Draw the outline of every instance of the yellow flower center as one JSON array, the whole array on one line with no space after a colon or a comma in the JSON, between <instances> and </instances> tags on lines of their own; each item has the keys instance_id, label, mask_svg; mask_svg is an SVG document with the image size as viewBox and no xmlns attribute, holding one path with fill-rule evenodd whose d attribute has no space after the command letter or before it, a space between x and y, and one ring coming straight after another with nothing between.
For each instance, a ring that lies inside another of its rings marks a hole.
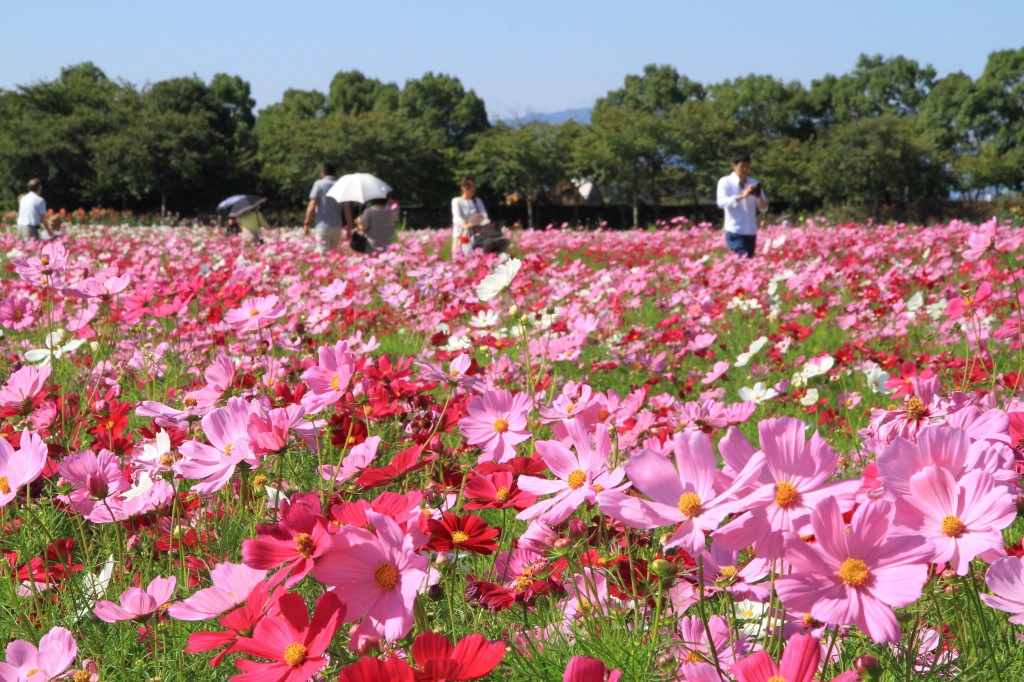
<instances>
[{"instance_id":1,"label":"yellow flower center","mask_svg":"<svg viewBox=\"0 0 1024 682\"><path fill-rule=\"evenodd\" d=\"M695 651L690 651L687 655L684 660L685 663L699 663L704 662L704 658Z\"/></svg>"},{"instance_id":2,"label":"yellow flower center","mask_svg":"<svg viewBox=\"0 0 1024 682\"><path fill-rule=\"evenodd\" d=\"M388 590L393 588L398 582L398 571L396 566L391 563L381 563L374 572L374 581L381 590Z\"/></svg>"},{"instance_id":3,"label":"yellow flower center","mask_svg":"<svg viewBox=\"0 0 1024 682\"><path fill-rule=\"evenodd\" d=\"M305 558L309 558L315 552L315 544L311 536L306 533L300 533L295 536L295 546L300 555Z\"/></svg>"},{"instance_id":4,"label":"yellow flower center","mask_svg":"<svg viewBox=\"0 0 1024 682\"><path fill-rule=\"evenodd\" d=\"M701 515L703 510L700 498L695 492L685 492L680 497L677 506L680 512L685 516L692 519Z\"/></svg>"},{"instance_id":5,"label":"yellow flower center","mask_svg":"<svg viewBox=\"0 0 1024 682\"><path fill-rule=\"evenodd\" d=\"M606 409L600 409L597 415L598 421L603 423L610 415L610 412Z\"/></svg>"},{"instance_id":6,"label":"yellow flower center","mask_svg":"<svg viewBox=\"0 0 1024 682\"><path fill-rule=\"evenodd\" d=\"M9 480L7 476L0 476L0 493L5 495L10 493L11 489L9 484Z\"/></svg>"},{"instance_id":7,"label":"yellow flower center","mask_svg":"<svg viewBox=\"0 0 1024 682\"><path fill-rule=\"evenodd\" d=\"M259 310L255 308L250 309L250 315L251 317L255 317L259 315Z\"/></svg>"},{"instance_id":8,"label":"yellow flower center","mask_svg":"<svg viewBox=\"0 0 1024 682\"><path fill-rule=\"evenodd\" d=\"M306 659L307 648L302 643L292 643L285 648L284 655L284 660L287 665L293 668L299 667Z\"/></svg>"},{"instance_id":9,"label":"yellow flower center","mask_svg":"<svg viewBox=\"0 0 1024 682\"><path fill-rule=\"evenodd\" d=\"M339 387L340 375L336 375L332 378L331 385L332 390L336 391L340 390Z\"/></svg>"},{"instance_id":10,"label":"yellow flower center","mask_svg":"<svg viewBox=\"0 0 1024 682\"><path fill-rule=\"evenodd\" d=\"M458 545L464 543L469 540L469 535L462 531L456 531L451 534L453 544Z\"/></svg>"},{"instance_id":11,"label":"yellow flower center","mask_svg":"<svg viewBox=\"0 0 1024 682\"><path fill-rule=\"evenodd\" d=\"M44 267L48 265L49 265L49 257L44 255L40 257L40 264ZM30 674L32 674L38 671L32 671L34 672L30 672Z\"/></svg>"},{"instance_id":12,"label":"yellow flower center","mask_svg":"<svg viewBox=\"0 0 1024 682\"><path fill-rule=\"evenodd\" d=\"M767 679L767 682L789 682L783 676L779 675L773 675Z\"/></svg>"},{"instance_id":13,"label":"yellow flower center","mask_svg":"<svg viewBox=\"0 0 1024 682\"><path fill-rule=\"evenodd\" d=\"M195 397L186 397L183 402L183 404L186 408L195 407L198 401Z\"/></svg>"},{"instance_id":14,"label":"yellow flower center","mask_svg":"<svg viewBox=\"0 0 1024 682\"><path fill-rule=\"evenodd\" d=\"M159 463L163 466L168 467L172 466L175 460L173 456L169 453L164 453L160 458Z\"/></svg>"},{"instance_id":15,"label":"yellow flower center","mask_svg":"<svg viewBox=\"0 0 1024 682\"><path fill-rule=\"evenodd\" d=\"M736 566L723 566L720 571L720 575L721 579L728 580L735 578L738 573L738 570Z\"/></svg>"},{"instance_id":16,"label":"yellow flower center","mask_svg":"<svg viewBox=\"0 0 1024 682\"><path fill-rule=\"evenodd\" d=\"M496 494L496 498L498 501L503 503L510 499L511 495L509 489L505 487L502 487L497 490Z\"/></svg>"},{"instance_id":17,"label":"yellow flower center","mask_svg":"<svg viewBox=\"0 0 1024 682\"><path fill-rule=\"evenodd\" d=\"M799 498L799 494L795 486L791 483L787 481L783 481L777 484L776 489L775 504L780 507L787 508L795 504Z\"/></svg>"},{"instance_id":18,"label":"yellow flower center","mask_svg":"<svg viewBox=\"0 0 1024 682\"><path fill-rule=\"evenodd\" d=\"M528 589L532 584L533 580L531 576L524 573L517 577L514 583L513 589L520 592Z\"/></svg>"},{"instance_id":19,"label":"yellow flower center","mask_svg":"<svg viewBox=\"0 0 1024 682\"><path fill-rule=\"evenodd\" d=\"M571 402L566 405L565 410L566 414L571 414L575 408L576 407L574 403Z\"/></svg>"},{"instance_id":20,"label":"yellow flower center","mask_svg":"<svg viewBox=\"0 0 1024 682\"><path fill-rule=\"evenodd\" d=\"M90 672L86 670L82 669L75 672L72 677L72 682L90 682L92 676Z\"/></svg>"},{"instance_id":21,"label":"yellow flower center","mask_svg":"<svg viewBox=\"0 0 1024 682\"><path fill-rule=\"evenodd\" d=\"M922 399L916 396L909 396L904 400L902 408L907 412L908 418L913 421L917 421L924 417L926 410L924 402Z\"/></svg>"},{"instance_id":22,"label":"yellow flower center","mask_svg":"<svg viewBox=\"0 0 1024 682\"><path fill-rule=\"evenodd\" d=\"M841 580L848 585L856 588L861 586L868 580L870 573L868 568L864 561L852 558L848 558L843 562L838 574Z\"/></svg>"},{"instance_id":23,"label":"yellow flower center","mask_svg":"<svg viewBox=\"0 0 1024 682\"><path fill-rule=\"evenodd\" d=\"M941 529L944 535L957 538L961 537L966 528L962 521L956 515L947 515L942 522Z\"/></svg>"},{"instance_id":24,"label":"yellow flower center","mask_svg":"<svg viewBox=\"0 0 1024 682\"><path fill-rule=\"evenodd\" d=\"M224 456L226 457L230 456L232 450L233 444L234 443L228 443L224 448Z\"/></svg>"},{"instance_id":25,"label":"yellow flower center","mask_svg":"<svg viewBox=\"0 0 1024 682\"><path fill-rule=\"evenodd\" d=\"M262 487L266 485L268 481L267 476L263 474L257 474L253 479L253 486L258 487Z\"/></svg>"},{"instance_id":26,"label":"yellow flower center","mask_svg":"<svg viewBox=\"0 0 1024 682\"><path fill-rule=\"evenodd\" d=\"M805 627L810 628L815 628L820 627L823 623L812 617L811 614L808 613L803 615L802 621Z\"/></svg>"},{"instance_id":27,"label":"yellow flower center","mask_svg":"<svg viewBox=\"0 0 1024 682\"><path fill-rule=\"evenodd\" d=\"M582 596L579 600L579 610L582 612L586 612L590 610L593 605L589 600Z\"/></svg>"},{"instance_id":28,"label":"yellow flower center","mask_svg":"<svg viewBox=\"0 0 1024 682\"><path fill-rule=\"evenodd\" d=\"M503 433L508 431L509 425L507 420L500 418L494 421L493 427L495 432L499 433Z\"/></svg>"},{"instance_id":29,"label":"yellow flower center","mask_svg":"<svg viewBox=\"0 0 1024 682\"><path fill-rule=\"evenodd\" d=\"M39 672L39 668L33 668L28 671L27 676L30 677L34 675Z\"/></svg>"},{"instance_id":30,"label":"yellow flower center","mask_svg":"<svg viewBox=\"0 0 1024 682\"><path fill-rule=\"evenodd\" d=\"M583 486L586 481L586 473L579 469L572 471L568 477L567 481L569 488L575 490Z\"/></svg>"}]
</instances>

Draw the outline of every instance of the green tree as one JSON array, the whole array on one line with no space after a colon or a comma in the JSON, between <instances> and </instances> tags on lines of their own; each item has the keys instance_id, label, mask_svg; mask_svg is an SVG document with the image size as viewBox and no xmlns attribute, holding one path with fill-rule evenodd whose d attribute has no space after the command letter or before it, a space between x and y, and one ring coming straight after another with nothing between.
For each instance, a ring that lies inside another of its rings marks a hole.
<instances>
[{"instance_id":1,"label":"green tree","mask_svg":"<svg viewBox=\"0 0 1024 682\"><path fill-rule=\"evenodd\" d=\"M736 124L738 135L758 139L800 135L803 118L797 106L804 89L799 82L784 83L770 76L751 75L709 86L707 100L717 113Z\"/></svg>"},{"instance_id":2,"label":"green tree","mask_svg":"<svg viewBox=\"0 0 1024 682\"><path fill-rule=\"evenodd\" d=\"M339 71L331 81L327 98L327 111L354 115L375 111L395 111L398 107L400 93L398 86L393 83L383 83L376 79L368 78L358 70L351 71Z\"/></svg>"},{"instance_id":3,"label":"green tree","mask_svg":"<svg viewBox=\"0 0 1024 682\"><path fill-rule=\"evenodd\" d=\"M930 155L932 150L917 136L913 121L890 114L839 124L828 133L817 148L810 168L825 203L832 205L854 202L870 203L875 218L880 219L882 204L906 205L910 202L945 197L941 169L936 168Z\"/></svg>"},{"instance_id":4,"label":"green tree","mask_svg":"<svg viewBox=\"0 0 1024 682\"><path fill-rule=\"evenodd\" d=\"M594 108L596 113L608 108L615 108L652 114L664 114L687 101L704 99L705 93L703 86L678 73L676 69L669 65L658 65L650 64L645 66L642 75L627 75L623 87L609 92L603 97L598 99Z\"/></svg>"},{"instance_id":5,"label":"green tree","mask_svg":"<svg viewBox=\"0 0 1024 682\"><path fill-rule=\"evenodd\" d=\"M832 90L832 104L836 113L836 119L841 122L856 120L889 113L901 116L914 115L927 96L935 80L936 72L931 66L921 66L914 60L899 56L887 59L879 55L870 56L861 54L852 73L839 77Z\"/></svg>"},{"instance_id":6,"label":"green tree","mask_svg":"<svg viewBox=\"0 0 1024 682\"><path fill-rule=\"evenodd\" d=\"M461 151L469 150L469 136L486 130L489 126L484 102L471 90L465 90L458 78L444 74L435 74L429 72L419 79L411 79L406 82L399 97L399 110L405 116L422 124L425 128L441 135L446 145Z\"/></svg>"},{"instance_id":7,"label":"green tree","mask_svg":"<svg viewBox=\"0 0 1024 682\"><path fill-rule=\"evenodd\" d=\"M974 101L976 105L974 111L986 152L979 155L978 163L980 174L990 180L992 185L1008 187L1018 191L1024 191L1024 47L1016 50L1002 50L990 54L984 70L977 82L978 97ZM986 104L984 111L980 111L982 102ZM984 159L990 163L981 164Z\"/></svg>"}]
</instances>

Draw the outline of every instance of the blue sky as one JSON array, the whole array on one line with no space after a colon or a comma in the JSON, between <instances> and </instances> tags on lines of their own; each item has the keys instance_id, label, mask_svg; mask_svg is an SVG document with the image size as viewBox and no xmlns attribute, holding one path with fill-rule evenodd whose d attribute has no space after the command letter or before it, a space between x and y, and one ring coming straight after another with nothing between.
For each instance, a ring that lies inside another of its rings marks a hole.
<instances>
[{"instance_id":1,"label":"blue sky","mask_svg":"<svg viewBox=\"0 0 1024 682\"><path fill-rule=\"evenodd\" d=\"M452 74L483 98L492 117L512 117L586 107L648 63L670 64L692 79L707 84L756 72L807 84L823 75L849 73L861 53L904 56L933 66L940 76L959 70L977 79L991 51L1024 47L1024 0L854 0L849 2L638 0L477 2L344 0L135 0L19 0L4 6L0 47L0 89L56 78L63 66L91 60L110 77L138 84L194 74L207 81L218 71L240 76L250 82L258 108L277 102L287 88L326 90L336 71L357 69L372 77L401 84L428 71Z\"/></svg>"}]
</instances>

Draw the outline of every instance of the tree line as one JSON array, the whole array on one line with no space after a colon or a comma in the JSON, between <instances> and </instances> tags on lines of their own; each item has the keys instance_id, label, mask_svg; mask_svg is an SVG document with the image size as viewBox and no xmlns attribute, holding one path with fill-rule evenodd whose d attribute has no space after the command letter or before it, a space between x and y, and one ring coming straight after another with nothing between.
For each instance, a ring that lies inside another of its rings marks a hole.
<instances>
[{"instance_id":1,"label":"tree line","mask_svg":"<svg viewBox=\"0 0 1024 682\"><path fill-rule=\"evenodd\" d=\"M554 201L577 200L569 178L594 179L607 201L633 207L634 225L641 206L681 207L709 199L734 147L745 146L755 155L755 174L766 184L773 200L796 210L858 204L877 214L885 206L941 202L953 196L971 199L987 193L1024 190L1024 49L993 51L977 80L958 72L938 79L934 68L903 57L861 56L850 74L826 76L807 85L754 74L705 86L667 65L650 65L595 102L590 123L488 122L484 101L452 75L428 73L399 87L352 71L337 72L326 92L289 89L280 101L256 112L248 81L218 73L208 83L197 77L176 78L141 86L112 80L92 62L64 68L57 79L0 91L0 207L10 210L29 177L43 178L50 206L91 206L204 213L227 195L243 192L266 194L278 208L302 207L320 160L335 160L342 172L367 171L389 180L405 205L446 206L459 176L470 173L491 196L513 196L523 202L529 224L536 221L536 207Z\"/></svg>"}]
</instances>

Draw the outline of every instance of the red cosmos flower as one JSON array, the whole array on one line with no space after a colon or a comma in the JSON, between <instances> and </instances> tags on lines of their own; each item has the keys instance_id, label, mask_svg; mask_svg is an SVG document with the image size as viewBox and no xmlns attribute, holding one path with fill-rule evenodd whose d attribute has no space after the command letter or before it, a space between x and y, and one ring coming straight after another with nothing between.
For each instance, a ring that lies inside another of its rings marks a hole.
<instances>
[{"instance_id":1,"label":"red cosmos flower","mask_svg":"<svg viewBox=\"0 0 1024 682\"><path fill-rule=\"evenodd\" d=\"M423 447L419 445L414 445L397 453L391 463L386 466L364 470L355 482L360 485L371 488L390 484L403 475L412 471L422 468L437 458L437 454L431 454L420 459Z\"/></svg>"},{"instance_id":2,"label":"red cosmos flower","mask_svg":"<svg viewBox=\"0 0 1024 682\"><path fill-rule=\"evenodd\" d=\"M503 659L505 652L505 645L501 642L491 642L479 634L472 634L461 639L454 647L448 639L441 635L431 632L426 632L417 637L412 646L412 652L419 670L414 672L417 682L452 682L478 679L490 673Z\"/></svg>"},{"instance_id":3,"label":"red cosmos flower","mask_svg":"<svg viewBox=\"0 0 1024 682\"><path fill-rule=\"evenodd\" d=\"M576 655L569 662L563 676L563 682L618 682L623 673L617 669L610 670L602 661L588 657Z\"/></svg>"},{"instance_id":4,"label":"red cosmos flower","mask_svg":"<svg viewBox=\"0 0 1024 682\"><path fill-rule=\"evenodd\" d=\"M281 524L257 527L259 538L244 540L242 548L243 562L251 568L270 570L284 565L284 570L271 582L275 584L291 572L285 586L290 587L297 583L313 569L316 560L324 554L331 546L327 520L315 510L304 504L281 502Z\"/></svg>"},{"instance_id":5,"label":"red cosmos flower","mask_svg":"<svg viewBox=\"0 0 1024 682\"><path fill-rule=\"evenodd\" d=\"M319 599L311 622L303 598L296 594L285 594L279 601L280 617L265 618L256 625L252 637L239 638L236 645L238 650L267 660L263 662L240 658L234 661L235 665L246 673L231 678L238 682L306 682L328 662L323 655L346 614L346 605L335 594L328 592Z\"/></svg>"},{"instance_id":6,"label":"red cosmos flower","mask_svg":"<svg viewBox=\"0 0 1024 682\"><path fill-rule=\"evenodd\" d=\"M414 682L413 669L402 659L395 657L390 657L386 662L375 658L365 657L358 662L343 668L337 682Z\"/></svg>"},{"instance_id":7,"label":"red cosmos flower","mask_svg":"<svg viewBox=\"0 0 1024 682\"><path fill-rule=\"evenodd\" d=\"M473 515L458 516L452 513L444 512L440 521L431 519L426 526L431 540L426 544L426 548L438 552L457 550L465 550L475 553L488 555L496 551L499 543L492 541L500 532L498 528L491 527L478 517Z\"/></svg>"},{"instance_id":8,"label":"red cosmos flower","mask_svg":"<svg viewBox=\"0 0 1024 682\"><path fill-rule=\"evenodd\" d=\"M508 472L497 472L487 476L475 475L470 478L464 489L464 496L471 500L481 500L468 502L463 506L467 510L472 510L488 508L501 509L511 508L521 511L532 505L537 501L535 496L520 490L512 474Z\"/></svg>"},{"instance_id":9,"label":"red cosmos flower","mask_svg":"<svg viewBox=\"0 0 1024 682\"><path fill-rule=\"evenodd\" d=\"M280 587L271 594L267 583L260 582L252 588L243 605L221 617L218 621L225 630L217 632L194 632L189 636L185 653L196 653L214 650L223 646L228 645L210 661L210 666L217 667L226 655L239 651L238 639L252 635L256 625L277 610L277 603L285 592L285 587Z\"/></svg>"}]
</instances>

